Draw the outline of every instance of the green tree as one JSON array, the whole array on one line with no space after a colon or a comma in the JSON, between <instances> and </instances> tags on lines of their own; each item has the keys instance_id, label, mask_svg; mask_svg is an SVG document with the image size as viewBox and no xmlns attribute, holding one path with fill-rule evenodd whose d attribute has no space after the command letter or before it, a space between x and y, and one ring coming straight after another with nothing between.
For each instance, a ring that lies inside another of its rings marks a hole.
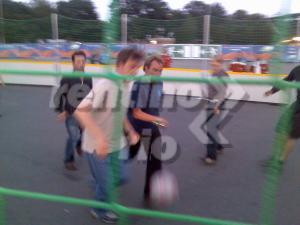
<instances>
[{"instance_id":1,"label":"green tree","mask_svg":"<svg viewBox=\"0 0 300 225\"><path fill-rule=\"evenodd\" d=\"M239 10L235 11L230 17L233 19L238 20L248 19L248 15L249 16L247 11L243 10Z\"/></svg>"},{"instance_id":2,"label":"green tree","mask_svg":"<svg viewBox=\"0 0 300 225\"><path fill-rule=\"evenodd\" d=\"M129 15L128 26L128 39L131 41L136 41L145 40L151 37L173 37L175 31L174 31L178 24L175 24L171 19L181 19L181 11L172 11L169 7L167 3L162 0L126 0L126 7L121 7L121 12Z\"/></svg>"},{"instance_id":3,"label":"green tree","mask_svg":"<svg viewBox=\"0 0 300 225\"><path fill-rule=\"evenodd\" d=\"M62 1L57 2L57 13L60 15L66 16L67 17L85 20L97 20L98 18L97 13L94 6L92 1L90 0L69 0L68 2Z\"/></svg>"},{"instance_id":4,"label":"green tree","mask_svg":"<svg viewBox=\"0 0 300 225\"><path fill-rule=\"evenodd\" d=\"M219 3L215 3L215 4L210 5L210 14L211 16L220 17L226 17L227 13L224 7Z\"/></svg>"},{"instance_id":5,"label":"green tree","mask_svg":"<svg viewBox=\"0 0 300 225\"><path fill-rule=\"evenodd\" d=\"M170 19L172 15L172 11L169 7L167 3L162 0L126 0L126 8L123 7L121 11L133 17L138 17L142 18L155 19L163 20Z\"/></svg>"},{"instance_id":6,"label":"green tree","mask_svg":"<svg viewBox=\"0 0 300 225\"><path fill-rule=\"evenodd\" d=\"M205 15L209 12L209 5L208 5L201 1L196 1L194 0L184 6L183 11L187 14L193 17L197 17Z\"/></svg>"},{"instance_id":7,"label":"green tree","mask_svg":"<svg viewBox=\"0 0 300 225\"><path fill-rule=\"evenodd\" d=\"M58 20L59 28L59 36L61 39L65 39L69 41L92 42L102 42L102 32L103 24L98 18L97 13L93 4L91 0L69 0L68 2L62 1L57 2L57 12L59 15L59 22Z\"/></svg>"},{"instance_id":8,"label":"green tree","mask_svg":"<svg viewBox=\"0 0 300 225\"><path fill-rule=\"evenodd\" d=\"M34 0L31 4L27 4L19 2L15 2L10 0L3 0L4 21L3 26L3 31L6 43L10 43L35 42L39 39L44 39L51 38L50 12L47 8L45 11L42 5L46 6L48 2L41 0Z\"/></svg>"},{"instance_id":9,"label":"green tree","mask_svg":"<svg viewBox=\"0 0 300 225\"><path fill-rule=\"evenodd\" d=\"M32 12L33 12L34 17L38 18L50 16L55 10L55 8L46 0L31 0L30 4Z\"/></svg>"},{"instance_id":10,"label":"green tree","mask_svg":"<svg viewBox=\"0 0 300 225\"><path fill-rule=\"evenodd\" d=\"M272 39L273 33L271 20L260 14L248 14L248 12L244 10L238 10L231 15L224 18L213 18L212 21L212 26L211 26L213 42L221 44L238 44L247 45L252 44L254 45L261 44L263 45L272 43Z\"/></svg>"},{"instance_id":11,"label":"green tree","mask_svg":"<svg viewBox=\"0 0 300 225\"><path fill-rule=\"evenodd\" d=\"M27 4L21 2L17 2L10 0L3 0L3 17L6 19L27 19L35 17L31 7Z\"/></svg>"},{"instance_id":12,"label":"green tree","mask_svg":"<svg viewBox=\"0 0 300 225\"><path fill-rule=\"evenodd\" d=\"M170 14L170 19L173 20L185 19L189 17L190 16L183 11L181 10L172 10Z\"/></svg>"}]
</instances>

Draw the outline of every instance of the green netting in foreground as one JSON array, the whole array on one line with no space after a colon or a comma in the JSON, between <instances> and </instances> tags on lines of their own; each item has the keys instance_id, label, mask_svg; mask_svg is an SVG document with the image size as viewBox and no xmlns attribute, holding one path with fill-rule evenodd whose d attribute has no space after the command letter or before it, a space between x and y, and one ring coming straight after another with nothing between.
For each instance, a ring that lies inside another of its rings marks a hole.
<instances>
[{"instance_id":1,"label":"green netting in foreground","mask_svg":"<svg viewBox=\"0 0 300 225\"><path fill-rule=\"evenodd\" d=\"M44 194L28 192L20 190L15 190L8 188L0 187L0 220L1 224L5 224L5 205L4 196L12 196L20 198L25 198L76 205L91 207L97 207L112 210L119 214L121 218L118 224L125 225L129 224L127 218L128 216L132 215L155 218L211 225L246 225L247 223L236 222L176 214L130 208L118 204L118 194L113 182L118 176L118 158L114 157L111 166L111 190L109 203L103 203L95 201ZM122 81L127 80L131 81L138 80L145 82L158 81L176 82L199 83L223 84L224 82L229 84L256 85L271 85L283 89L290 89L295 88L300 89L300 83L290 83L277 79L276 77L262 80L233 79L203 78L187 78L165 77L132 77L122 76L107 72L106 74L86 73L84 76L101 77L113 80L120 88L122 85ZM281 167L274 160L271 164L269 168L261 203L261 215L259 224L264 225L273 225L275 221L275 215L276 197L277 189L281 172ZM107 25L105 35L107 43L115 41L119 37L118 1L114 0L111 6L113 10L110 25ZM57 74L52 72L38 71L0 70L0 74L16 75L25 76L23 75L38 76L81 76L81 73L61 73ZM114 122L114 139L118 140L121 135L122 129L120 120L122 112L122 103L118 101L119 110L115 114L119 116ZM281 37L285 37L288 27L286 23L281 21L276 24L277 35L273 38L275 43L279 41ZM274 159L281 152L284 141L286 137L280 137L276 136L272 154ZM278 58L274 57L272 66L276 69L276 73L280 72L278 65ZM289 120L286 120L283 129L288 132ZM283 1L284 5L290 5L290 1ZM280 46L276 46L275 51L280 52ZM133 36L138 35L133 29L131 32ZM168 30L176 29L170 24ZM139 23L138 19L135 23Z\"/></svg>"},{"instance_id":2,"label":"green netting in foreground","mask_svg":"<svg viewBox=\"0 0 300 225\"><path fill-rule=\"evenodd\" d=\"M138 209L128 208L118 204L117 199L117 193L112 193L112 202L108 204L89 200L79 199L62 196L49 195L45 194L28 192L6 188L0 188L0 196L13 196L21 198L28 198L47 201L71 204L92 207L98 207L112 210L123 216L124 220L121 220L120 224L125 225L126 217L130 215L134 215L148 217L180 221L191 222L200 224L215 225L246 225L246 223L227 221L191 216L168 213L158 212ZM119 85L121 85L123 80L139 80L145 82L157 81L180 82L188 82L217 84L226 83L232 84L265 85L271 85L282 89L289 88L296 88L300 89L300 83L291 83L275 78L260 80L234 79L204 78L186 78L164 77L140 77L122 76L111 73L105 74L85 73L85 76L101 77L113 80ZM82 76L82 73L63 73L57 74L52 72L36 71L0 70L1 74L48 76ZM268 188L266 189L276 190L277 181L280 174L281 168L274 164L270 169L271 181L266 184ZM267 199L264 205L269 207L264 208L264 216L261 218L267 218L271 220L274 216L272 212L275 206L273 203L274 199ZM118 121L118 129L115 135L120 135L120 121ZM276 149L282 145L277 141L281 141L276 139L275 144ZM1 213L2 213L0 221L4 221L4 210L2 207ZM3 207L4 201L0 201L0 206ZM274 224L266 222L261 224L269 225ZM113 167L112 167L112 171L118 169ZM271 198L275 192L271 192ZM279 154L276 151L275 154ZM118 160L116 157L114 160Z\"/></svg>"}]
</instances>

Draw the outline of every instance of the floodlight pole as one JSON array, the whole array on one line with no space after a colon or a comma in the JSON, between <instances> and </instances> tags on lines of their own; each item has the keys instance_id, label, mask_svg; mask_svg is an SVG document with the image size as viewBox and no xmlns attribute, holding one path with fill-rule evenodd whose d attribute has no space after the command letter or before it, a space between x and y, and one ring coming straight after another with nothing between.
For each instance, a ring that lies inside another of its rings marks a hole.
<instances>
[{"instance_id":1,"label":"floodlight pole","mask_svg":"<svg viewBox=\"0 0 300 225\"><path fill-rule=\"evenodd\" d=\"M206 15L204 15L204 19L203 34L203 44L209 44L210 40L210 13L211 9L210 11L210 7L209 5L208 14Z\"/></svg>"},{"instance_id":2,"label":"floodlight pole","mask_svg":"<svg viewBox=\"0 0 300 225\"><path fill-rule=\"evenodd\" d=\"M57 41L59 39L58 26L58 15L56 13L52 13L51 15L51 19L52 33L52 39Z\"/></svg>"},{"instance_id":3,"label":"floodlight pole","mask_svg":"<svg viewBox=\"0 0 300 225\"><path fill-rule=\"evenodd\" d=\"M296 19L297 23L297 27L296 34L297 37L300 37L300 17L297 17Z\"/></svg>"},{"instance_id":4,"label":"floodlight pole","mask_svg":"<svg viewBox=\"0 0 300 225\"><path fill-rule=\"evenodd\" d=\"M0 20L1 25L0 34L0 41L1 43L5 43L5 39L4 26L4 17L3 4L3 0L0 0L0 18L1 22Z\"/></svg>"},{"instance_id":5,"label":"floodlight pole","mask_svg":"<svg viewBox=\"0 0 300 225\"><path fill-rule=\"evenodd\" d=\"M123 44L127 44L128 36L128 15L125 13L124 12L121 16L121 39ZM120 1L121 5L121 9L126 9L126 0L122 0Z\"/></svg>"},{"instance_id":6,"label":"floodlight pole","mask_svg":"<svg viewBox=\"0 0 300 225\"><path fill-rule=\"evenodd\" d=\"M59 48L59 38L58 21L58 14L54 13L52 13L51 16L51 20L52 34L52 38L55 42L55 50L56 54L55 61L53 65L54 65L54 69L57 74L61 73L61 63L60 65L61 60ZM56 84L58 84L60 80L60 78L58 77L56 77Z\"/></svg>"},{"instance_id":7,"label":"floodlight pole","mask_svg":"<svg viewBox=\"0 0 300 225\"><path fill-rule=\"evenodd\" d=\"M122 43L127 44L127 37L128 33L127 26L128 17L127 14L122 14L121 17L121 24L122 28L121 29Z\"/></svg>"}]
</instances>

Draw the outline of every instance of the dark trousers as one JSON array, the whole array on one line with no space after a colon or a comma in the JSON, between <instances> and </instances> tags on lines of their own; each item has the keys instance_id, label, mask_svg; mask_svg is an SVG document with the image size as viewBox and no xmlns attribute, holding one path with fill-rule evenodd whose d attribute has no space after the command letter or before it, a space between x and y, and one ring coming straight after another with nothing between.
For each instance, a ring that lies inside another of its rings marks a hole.
<instances>
[{"instance_id":1,"label":"dark trousers","mask_svg":"<svg viewBox=\"0 0 300 225\"><path fill-rule=\"evenodd\" d=\"M135 145L130 147L129 158L131 160L135 158L138 154L141 145L143 145L147 155L147 161L146 176L144 190L144 197L147 198L149 197L151 187L150 186L152 176L158 171L162 169L161 152L162 147L161 142L161 134L158 128L154 128L146 131L150 131L149 132L140 134L141 138L140 142Z\"/></svg>"},{"instance_id":2,"label":"dark trousers","mask_svg":"<svg viewBox=\"0 0 300 225\"><path fill-rule=\"evenodd\" d=\"M206 119L208 141L209 141L207 145L206 144L207 149L207 153L206 157L212 159L212 160L216 160L217 158L217 151L223 149L223 147L220 143L219 136L219 125L221 121L222 111L222 109L219 115L214 114L213 111L212 107L208 107L207 112L207 121ZM223 103L221 106L224 105Z\"/></svg>"}]
</instances>

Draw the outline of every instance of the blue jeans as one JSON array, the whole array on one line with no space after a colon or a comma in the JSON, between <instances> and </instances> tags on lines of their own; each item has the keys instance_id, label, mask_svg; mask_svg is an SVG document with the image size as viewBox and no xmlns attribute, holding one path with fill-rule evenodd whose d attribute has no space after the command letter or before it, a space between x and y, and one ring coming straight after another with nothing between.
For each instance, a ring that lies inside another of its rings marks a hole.
<instances>
[{"instance_id":1,"label":"blue jeans","mask_svg":"<svg viewBox=\"0 0 300 225\"><path fill-rule=\"evenodd\" d=\"M128 157L128 149L123 149L123 150L116 152L108 154L108 155L105 159L101 159L95 152L93 154L87 153L86 154L91 173L94 179L95 183L95 197L97 201L106 202L110 202L112 196L109 194L114 191L115 188L125 183L128 179L127 169L125 165L125 161ZM107 211L103 209L96 208L95 211L101 216Z\"/></svg>"},{"instance_id":2,"label":"blue jeans","mask_svg":"<svg viewBox=\"0 0 300 225\"><path fill-rule=\"evenodd\" d=\"M66 144L64 163L74 162L75 158L74 157L74 152L78 144L81 139L81 131L80 126L77 120L71 115L69 115L66 119L65 123L68 135L67 143Z\"/></svg>"}]
</instances>

